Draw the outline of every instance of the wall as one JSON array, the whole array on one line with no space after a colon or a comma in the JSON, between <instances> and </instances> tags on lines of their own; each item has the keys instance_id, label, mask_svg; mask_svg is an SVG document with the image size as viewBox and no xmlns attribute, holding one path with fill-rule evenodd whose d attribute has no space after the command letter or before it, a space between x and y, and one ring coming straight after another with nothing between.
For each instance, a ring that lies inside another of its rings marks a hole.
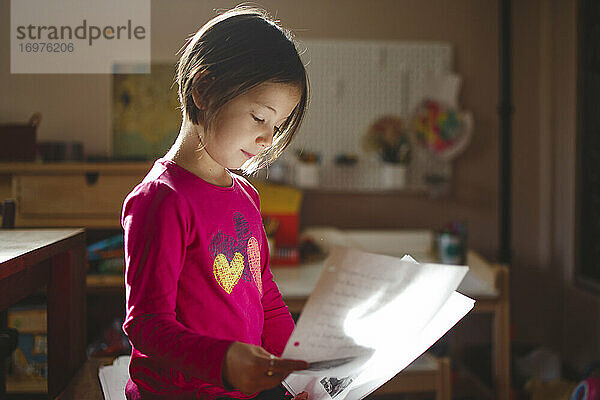
<instances>
[{"instance_id":1,"label":"wall","mask_svg":"<svg viewBox=\"0 0 600 400\"><path fill-rule=\"evenodd\" d=\"M591 362L600 360L600 293L594 294L575 285L573 280L575 245L576 182L577 90L577 1L555 1L554 11L555 35L554 70L555 84L554 108L556 117L555 121L554 158L554 200L553 264L557 279L564 282L563 297L564 301L562 311L563 321L561 350L570 364L581 369ZM582 238L582 240L598 240L598 238Z\"/></svg>"},{"instance_id":2,"label":"wall","mask_svg":"<svg viewBox=\"0 0 600 400\"><path fill-rule=\"evenodd\" d=\"M390 195L382 196L362 195L354 196L314 193L306 195L302 221L307 224L331 224L343 227L409 228L438 228L451 219L462 219L468 221L472 246L491 258L497 254L497 229L498 122L496 113L497 97L497 7L495 1L463 0L448 2L432 0L381 0L370 4L356 0L340 2L314 0L300 1L265 0L260 3L276 15L301 38L323 38L393 40L430 40L451 42L455 49L455 70L464 76L464 88L461 94L462 106L474 112L476 131L472 145L456 163L456 178L453 196L443 200L432 200L424 195ZM9 55L4 50L0 56L0 81L5 93L0 101L0 122L26 120L33 111L41 111L45 115L38 134L42 140L84 140L87 153L108 154L110 147L110 125L109 104L110 76L103 75L9 75ZM235 5L236 1L152 1L152 57L154 61L174 62L185 37L213 15L213 9ZM9 0L0 0L1 23L0 42L2 48L9 48Z\"/></svg>"},{"instance_id":3,"label":"wall","mask_svg":"<svg viewBox=\"0 0 600 400\"><path fill-rule=\"evenodd\" d=\"M541 344L560 352L567 364L580 370L592 361L600 358L600 297L573 285L575 238L575 180L576 174L575 165L577 126L576 120L577 86L577 0L539 0L523 2L513 2L513 90L515 109L513 120L513 261L511 265L512 315L516 342Z\"/></svg>"},{"instance_id":4,"label":"wall","mask_svg":"<svg viewBox=\"0 0 600 400\"><path fill-rule=\"evenodd\" d=\"M561 281L556 279L551 266L550 253L546 248L550 240L552 214L546 203L552 199L551 189L553 173L551 155L555 124L553 120L554 98L553 44L552 39L554 29L551 2L544 0L522 2L512 2L512 80L514 112L512 122L513 133L512 160L513 177L512 188L512 242L511 283L512 319L515 329L515 342L538 343L556 349L560 349L562 318L561 312L550 311L562 308ZM536 295L531 292L534 286L537 291Z\"/></svg>"}]
</instances>

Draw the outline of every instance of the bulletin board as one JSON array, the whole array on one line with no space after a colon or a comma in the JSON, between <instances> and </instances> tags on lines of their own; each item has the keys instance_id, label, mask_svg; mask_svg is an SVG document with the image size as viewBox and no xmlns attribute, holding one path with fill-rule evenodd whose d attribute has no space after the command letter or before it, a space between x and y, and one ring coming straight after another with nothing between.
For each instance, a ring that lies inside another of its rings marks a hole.
<instances>
[{"instance_id":1,"label":"bulletin board","mask_svg":"<svg viewBox=\"0 0 600 400\"><path fill-rule=\"evenodd\" d=\"M422 99L425 81L429 78L452 72L452 47L448 43L321 40L304 40L300 44L301 56L307 68L311 92L309 108L304 121L291 146L292 150L284 154L284 160L294 169L298 162L295 156L295 151L315 152L321 154L319 188L354 191L381 189L381 162L376 154L365 152L361 140L371 123L381 116L389 114L400 116L408 122L414 109ZM412 160L408 168L407 189L421 189L425 187L424 174L436 170L447 175L451 175L451 167L449 163L434 159L414 143L412 147ZM335 156L341 153L353 153L359 156L359 162L353 166L335 166Z\"/></svg>"}]
</instances>

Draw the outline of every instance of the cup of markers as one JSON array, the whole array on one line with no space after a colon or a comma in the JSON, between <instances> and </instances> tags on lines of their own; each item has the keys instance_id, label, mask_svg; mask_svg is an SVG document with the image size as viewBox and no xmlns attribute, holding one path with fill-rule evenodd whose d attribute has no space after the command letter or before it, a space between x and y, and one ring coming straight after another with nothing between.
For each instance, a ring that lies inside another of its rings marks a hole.
<instances>
[{"instance_id":1,"label":"cup of markers","mask_svg":"<svg viewBox=\"0 0 600 400\"><path fill-rule=\"evenodd\" d=\"M466 223L456 221L447 224L444 229L436 233L436 245L438 254L439 262L443 264L460 265L464 265L466 262L466 240L467 234Z\"/></svg>"}]
</instances>

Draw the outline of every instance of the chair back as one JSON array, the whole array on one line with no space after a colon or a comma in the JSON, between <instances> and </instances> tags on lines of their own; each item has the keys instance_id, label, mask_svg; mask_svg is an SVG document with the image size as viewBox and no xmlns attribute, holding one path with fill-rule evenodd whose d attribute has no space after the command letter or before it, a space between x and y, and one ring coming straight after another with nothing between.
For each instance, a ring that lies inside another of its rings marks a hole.
<instances>
[{"instance_id":1,"label":"chair back","mask_svg":"<svg viewBox=\"0 0 600 400\"><path fill-rule=\"evenodd\" d=\"M2 216L2 222L1 229L11 229L15 227L15 223L16 203L14 199L6 199L0 206L0 213Z\"/></svg>"}]
</instances>

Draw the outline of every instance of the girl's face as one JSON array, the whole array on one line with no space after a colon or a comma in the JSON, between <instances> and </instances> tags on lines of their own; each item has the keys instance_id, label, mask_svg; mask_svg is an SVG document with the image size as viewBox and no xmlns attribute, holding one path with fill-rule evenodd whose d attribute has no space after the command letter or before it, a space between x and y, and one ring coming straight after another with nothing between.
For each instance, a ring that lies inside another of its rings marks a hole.
<instances>
[{"instance_id":1,"label":"girl's face","mask_svg":"<svg viewBox=\"0 0 600 400\"><path fill-rule=\"evenodd\" d=\"M205 150L212 160L224 168L233 169L238 169L250 159L272 144L274 135L278 129L291 114L301 98L301 91L297 86L283 83L264 83L235 98L223 106L215 122L214 127L210 132L206 133L203 141Z\"/></svg>"}]
</instances>

